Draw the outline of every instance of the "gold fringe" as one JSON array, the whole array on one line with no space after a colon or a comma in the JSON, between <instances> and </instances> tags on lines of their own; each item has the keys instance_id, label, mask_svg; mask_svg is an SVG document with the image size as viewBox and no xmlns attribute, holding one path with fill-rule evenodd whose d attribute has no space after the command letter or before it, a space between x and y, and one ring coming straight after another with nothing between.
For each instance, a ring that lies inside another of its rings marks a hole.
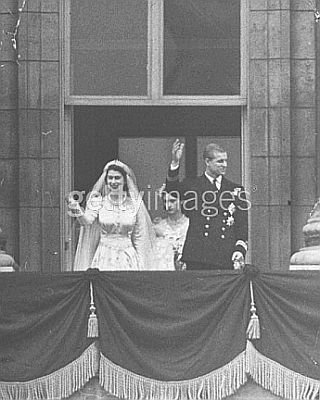
<instances>
[{"instance_id":1,"label":"gold fringe","mask_svg":"<svg viewBox=\"0 0 320 400\"><path fill-rule=\"evenodd\" d=\"M108 360L103 354L100 354L99 383L106 391L115 396L132 400L144 399L153 400L177 400L181 399L186 400L199 400L203 399L218 400L231 395L241 386L247 381L246 368L246 359L245 350L233 360L224 366L207 374L194 379L179 381L159 381L136 374L121 367Z\"/></svg>"},{"instance_id":2,"label":"gold fringe","mask_svg":"<svg viewBox=\"0 0 320 400\"><path fill-rule=\"evenodd\" d=\"M257 351L251 342L247 341L246 358L247 356L247 371L256 383L276 395L287 399L306 400L313 400L320 397L320 381L305 376L295 372L266 357Z\"/></svg>"},{"instance_id":3,"label":"gold fringe","mask_svg":"<svg viewBox=\"0 0 320 400\"><path fill-rule=\"evenodd\" d=\"M0 382L0 398L7 400L55 400L69 397L75 392L79 390L93 377L98 374L99 360L99 350L94 342L84 351L80 357L64 367L46 376L26 382Z\"/></svg>"}]
</instances>

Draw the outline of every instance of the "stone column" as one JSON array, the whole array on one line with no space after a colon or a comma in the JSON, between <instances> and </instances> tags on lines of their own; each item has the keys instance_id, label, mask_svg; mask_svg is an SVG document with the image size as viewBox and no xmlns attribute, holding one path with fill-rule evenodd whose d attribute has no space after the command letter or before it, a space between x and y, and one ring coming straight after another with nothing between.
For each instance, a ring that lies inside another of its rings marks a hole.
<instances>
[{"instance_id":1,"label":"stone column","mask_svg":"<svg viewBox=\"0 0 320 400\"><path fill-rule=\"evenodd\" d=\"M316 7L316 0L292 0L291 19L291 72L292 82L291 99L292 103L291 114L291 151L292 155L291 164L292 177L291 194L292 212L291 216L292 226L291 232L292 244L292 253L299 250L303 245L302 229L306 222L306 217L312 208L317 198L317 177L316 124L316 54L315 33L316 25L314 11Z\"/></svg>"},{"instance_id":2,"label":"stone column","mask_svg":"<svg viewBox=\"0 0 320 400\"><path fill-rule=\"evenodd\" d=\"M23 13L19 30L19 50L20 54L19 77L19 135L20 149L19 154L20 166L19 170L20 212L20 260L27 270L51 272L60 270L60 146L59 141L60 97L59 6L59 0L28 0Z\"/></svg>"},{"instance_id":3,"label":"stone column","mask_svg":"<svg viewBox=\"0 0 320 400\"><path fill-rule=\"evenodd\" d=\"M17 52L14 47L14 33L17 22L18 16L17 12L18 8L18 0L2 0L0 3L0 24L1 28L0 35L0 135L1 139L0 152L0 228L7 234L8 238L7 249L15 258L19 263L19 216L18 203L19 197L18 174L18 151L19 147L18 140L17 106L18 80L18 65Z\"/></svg>"},{"instance_id":4,"label":"stone column","mask_svg":"<svg viewBox=\"0 0 320 400\"><path fill-rule=\"evenodd\" d=\"M250 189L252 202L251 217L251 235L252 263L264 269L288 269L291 247L291 220L290 195L291 175L290 162L291 158L290 135L291 121L290 117L291 97L291 79L290 58L291 40L290 23L291 19L290 0L251 0L249 14L250 29L249 34L249 102L248 106L249 126L251 185Z\"/></svg>"}]
</instances>

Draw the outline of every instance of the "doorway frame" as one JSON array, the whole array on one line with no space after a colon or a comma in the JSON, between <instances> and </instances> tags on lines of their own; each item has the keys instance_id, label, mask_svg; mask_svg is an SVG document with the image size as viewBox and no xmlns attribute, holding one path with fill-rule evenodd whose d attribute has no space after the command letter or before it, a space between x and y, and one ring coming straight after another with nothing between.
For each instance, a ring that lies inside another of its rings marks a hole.
<instances>
[{"instance_id":1,"label":"doorway frame","mask_svg":"<svg viewBox=\"0 0 320 400\"><path fill-rule=\"evenodd\" d=\"M138 105L145 106L189 106L193 107L202 106L241 106L241 137L242 183L248 190L251 185L250 162L250 145L248 105L248 99L247 95L249 62L247 51L248 47L248 40L249 0L241 0L240 18L241 16L240 35L240 95L230 96L162 96L162 88L163 64L162 60L163 36L163 0L148 0L148 58L150 67L148 74L148 96L144 97L134 96L76 96L70 94L70 0L59 0L60 48L60 163L60 236L61 271L72 271L72 262L75 251L75 231L72 219L68 216L65 199L65 195L71 191L73 187L74 166L73 145L73 106L134 106ZM251 260L250 245L247 257L247 263ZM249 211L249 243L250 241L250 222L251 216Z\"/></svg>"}]
</instances>

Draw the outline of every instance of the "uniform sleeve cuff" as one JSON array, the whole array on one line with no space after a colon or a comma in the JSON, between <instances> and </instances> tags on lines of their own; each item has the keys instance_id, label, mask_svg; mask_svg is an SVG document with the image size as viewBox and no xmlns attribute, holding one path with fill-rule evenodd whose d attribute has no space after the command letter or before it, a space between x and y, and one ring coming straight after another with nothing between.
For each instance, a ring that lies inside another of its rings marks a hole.
<instances>
[{"instance_id":1,"label":"uniform sleeve cuff","mask_svg":"<svg viewBox=\"0 0 320 400\"><path fill-rule=\"evenodd\" d=\"M236 246L242 246L246 252L248 250L248 246L247 242L246 242L242 240L238 240L236 243Z\"/></svg>"},{"instance_id":2,"label":"uniform sleeve cuff","mask_svg":"<svg viewBox=\"0 0 320 400\"><path fill-rule=\"evenodd\" d=\"M172 165L170 163L170 167L169 167L167 179L170 181L175 180L177 180L179 175L179 164L176 168L172 169Z\"/></svg>"},{"instance_id":3,"label":"uniform sleeve cuff","mask_svg":"<svg viewBox=\"0 0 320 400\"><path fill-rule=\"evenodd\" d=\"M235 251L239 251L245 256L246 253L248 249L248 245L247 242L246 242L242 240L238 240L236 243L235 247Z\"/></svg>"},{"instance_id":4,"label":"uniform sleeve cuff","mask_svg":"<svg viewBox=\"0 0 320 400\"><path fill-rule=\"evenodd\" d=\"M172 161L170 164L170 170L174 171L172 170L177 170L179 167L179 163L176 163Z\"/></svg>"}]
</instances>

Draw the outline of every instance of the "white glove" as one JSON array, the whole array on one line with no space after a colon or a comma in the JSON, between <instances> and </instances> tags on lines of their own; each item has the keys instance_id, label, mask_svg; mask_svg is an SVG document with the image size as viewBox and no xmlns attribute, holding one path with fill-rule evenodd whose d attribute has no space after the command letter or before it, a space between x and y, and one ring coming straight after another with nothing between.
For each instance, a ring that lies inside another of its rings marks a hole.
<instances>
[{"instance_id":1,"label":"white glove","mask_svg":"<svg viewBox=\"0 0 320 400\"><path fill-rule=\"evenodd\" d=\"M239 251L235 251L232 256L232 258L233 266L235 270L243 268L244 264L245 266L244 258L243 254Z\"/></svg>"}]
</instances>

